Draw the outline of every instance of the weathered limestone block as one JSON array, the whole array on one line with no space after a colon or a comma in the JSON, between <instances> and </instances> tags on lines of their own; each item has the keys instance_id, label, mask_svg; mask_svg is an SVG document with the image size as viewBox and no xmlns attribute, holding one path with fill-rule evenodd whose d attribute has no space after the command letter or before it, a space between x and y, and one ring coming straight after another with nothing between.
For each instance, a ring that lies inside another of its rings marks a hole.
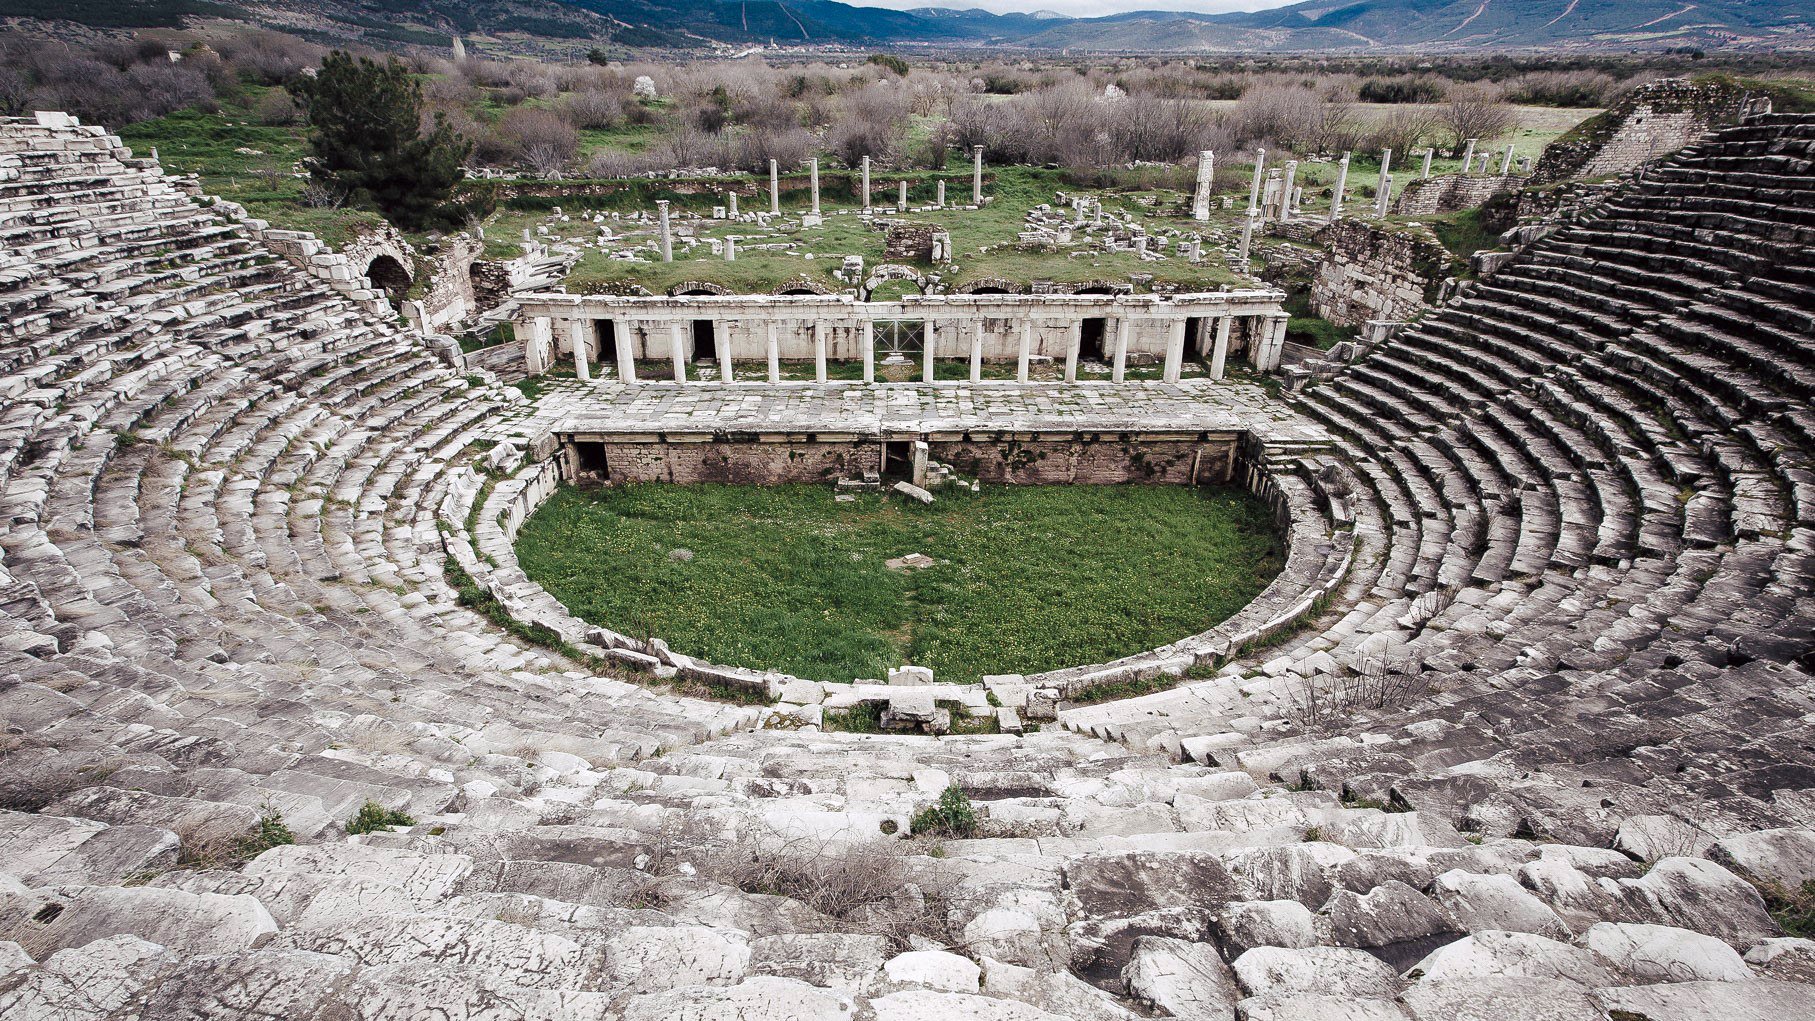
<instances>
[{"instance_id":1,"label":"weathered limestone block","mask_svg":"<svg viewBox=\"0 0 1815 1021\"><path fill-rule=\"evenodd\" d=\"M978 1021L1065 1021L1063 1016L1010 1000L995 999L984 996L926 990L908 990L870 1000L869 1005L877 1021L951 1021L956 1018Z\"/></svg>"},{"instance_id":2,"label":"weathered limestone block","mask_svg":"<svg viewBox=\"0 0 1815 1021\"><path fill-rule=\"evenodd\" d=\"M1603 922L1591 927L1583 934L1582 943L1615 966L1641 981L1744 981L1754 977L1739 954L1719 939L1675 927L1649 924Z\"/></svg>"},{"instance_id":3,"label":"weathered limestone block","mask_svg":"<svg viewBox=\"0 0 1815 1021\"><path fill-rule=\"evenodd\" d=\"M986 994L1017 1001L1075 1021L1134 1021L1137 1015L1121 1005L1109 994L1064 971L1045 971L1008 964L985 956L981 960L983 972L983 990Z\"/></svg>"},{"instance_id":4,"label":"weathered limestone block","mask_svg":"<svg viewBox=\"0 0 1815 1021\"><path fill-rule=\"evenodd\" d=\"M1229 904L1217 915L1216 928L1217 936L1227 955L1233 958L1250 949L1261 946L1300 948L1318 945L1314 916L1309 909L1294 900L1238 902Z\"/></svg>"},{"instance_id":5,"label":"weathered limestone block","mask_svg":"<svg viewBox=\"0 0 1815 1021\"><path fill-rule=\"evenodd\" d=\"M1661 860L1647 873L1638 879L1600 880L1601 888L1614 899L1632 920L1679 926L1731 942L1744 944L1781 934L1767 913L1757 889L1716 863L1700 859L1678 857Z\"/></svg>"},{"instance_id":6,"label":"weathered limestone block","mask_svg":"<svg viewBox=\"0 0 1815 1021\"><path fill-rule=\"evenodd\" d=\"M1450 253L1427 227L1408 225L1386 225L1348 218L1330 226L1326 235L1328 251L1314 270L1309 302L1315 313L1337 324L1357 326L1369 320L1403 320L1416 315L1432 304L1438 285L1449 275Z\"/></svg>"},{"instance_id":7,"label":"weathered limestone block","mask_svg":"<svg viewBox=\"0 0 1815 1021\"><path fill-rule=\"evenodd\" d=\"M1139 1001L1161 1009L1184 1021L1220 1021L1231 1016L1240 994L1229 970L1214 946L1162 937L1144 936L1135 941L1131 960L1122 972L1122 980L1130 995Z\"/></svg>"},{"instance_id":8,"label":"weathered limestone block","mask_svg":"<svg viewBox=\"0 0 1815 1021\"><path fill-rule=\"evenodd\" d=\"M1505 930L1532 933L1554 939L1567 939L1574 933L1558 914L1507 875L1480 875L1453 870L1437 877L1433 884L1432 894L1438 905L1452 916L1466 930Z\"/></svg>"},{"instance_id":9,"label":"weathered limestone block","mask_svg":"<svg viewBox=\"0 0 1815 1021\"><path fill-rule=\"evenodd\" d=\"M691 985L730 985L742 980L749 963L750 950L742 932L695 926L629 927L615 933L605 942L606 958L601 988L634 992L651 992Z\"/></svg>"},{"instance_id":10,"label":"weathered limestone block","mask_svg":"<svg viewBox=\"0 0 1815 1021\"><path fill-rule=\"evenodd\" d=\"M841 990L854 994L863 994L878 980L888 948L884 937L853 934L801 932L765 937L751 940L748 970L753 975L765 975L802 980L816 986Z\"/></svg>"},{"instance_id":11,"label":"weathered limestone block","mask_svg":"<svg viewBox=\"0 0 1815 1021\"><path fill-rule=\"evenodd\" d=\"M1615 983L1619 978L1589 951L1569 944L1522 932L1485 931L1476 933L1436 950L1411 968L1406 976L1428 983L1478 980L1485 978L1529 978L1564 981L1591 988Z\"/></svg>"},{"instance_id":12,"label":"weathered limestone block","mask_svg":"<svg viewBox=\"0 0 1815 1021\"><path fill-rule=\"evenodd\" d=\"M1743 959L1762 977L1781 980L1815 984L1815 941L1793 937L1782 937L1762 941L1749 949Z\"/></svg>"},{"instance_id":13,"label":"weathered limestone block","mask_svg":"<svg viewBox=\"0 0 1815 1021\"><path fill-rule=\"evenodd\" d=\"M690 987L659 993L636 996L624 1002L621 1008L623 1021L671 1021L678 1018L703 1021L848 1021L853 1011L853 1002L847 994L817 988L794 979L765 976L754 976L730 987Z\"/></svg>"},{"instance_id":14,"label":"weathered limestone block","mask_svg":"<svg viewBox=\"0 0 1815 1021\"><path fill-rule=\"evenodd\" d=\"M1735 1021L1740 1018L1785 1021L1792 1018L1815 1017L1815 987L1764 979L1745 982L1686 982L1602 989L1594 997L1606 1013L1623 1012L1626 1017L1644 1018L1648 1021Z\"/></svg>"},{"instance_id":15,"label":"weathered limestone block","mask_svg":"<svg viewBox=\"0 0 1815 1021\"><path fill-rule=\"evenodd\" d=\"M1778 883L1792 890L1815 878L1815 832L1793 829L1772 829L1725 837L1714 843L1711 857L1716 861L1754 877Z\"/></svg>"},{"instance_id":16,"label":"weathered limestone block","mask_svg":"<svg viewBox=\"0 0 1815 1021\"><path fill-rule=\"evenodd\" d=\"M1398 993L1401 983L1394 970L1375 956L1360 950L1337 947L1282 948L1261 947L1245 952L1231 964L1242 990L1251 996L1269 999L1287 995L1306 994L1390 998Z\"/></svg>"},{"instance_id":17,"label":"weathered limestone block","mask_svg":"<svg viewBox=\"0 0 1815 1021\"><path fill-rule=\"evenodd\" d=\"M63 949L49 956L40 967L22 969L10 978L0 977L0 1017L25 1019L100 1018L122 1008L151 978L177 961L176 956L161 946L130 935L117 935L96 940L78 948Z\"/></svg>"},{"instance_id":18,"label":"weathered limestone block","mask_svg":"<svg viewBox=\"0 0 1815 1021\"><path fill-rule=\"evenodd\" d=\"M0 894L0 931L9 932L13 939L42 953L82 945L115 935L134 935L183 955L209 954L249 948L276 929L276 923L262 905L253 897L191 894L176 890L145 887L53 887L22 894Z\"/></svg>"},{"instance_id":19,"label":"weathered limestone block","mask_svg":"<svg viewBox=\"0 0 1815 1021\"><path fill-rule=\"evenodd\" d=\"M1536 978L1490 978L1466 982L1417 983L1403 995L1402 1001L1418 1021L1605 1021L1605 1016L1597 1008L1589 992L1574 983Z\"/></svg>"},{"instance_id":20,"label":"weathered limestone block","mask_svg":"<svg viewBox=\"0 0 1815 1021\"><path fill-rule=\"evenodd\" d=\"M931 988L957 992L975 992L980 986L981 970L977 964L961 956L943 951L910 951L891 958L883 967L890 983L921 985Z\"/></svg>"}]
</instances>

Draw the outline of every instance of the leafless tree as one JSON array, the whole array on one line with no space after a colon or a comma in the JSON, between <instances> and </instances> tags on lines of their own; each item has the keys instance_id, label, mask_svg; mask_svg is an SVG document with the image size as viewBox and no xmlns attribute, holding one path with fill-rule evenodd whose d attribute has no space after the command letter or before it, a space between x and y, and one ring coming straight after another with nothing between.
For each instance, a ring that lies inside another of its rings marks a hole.
<instances>
[{"instance_id":1,"label":"leafless tree","mask_svg":"<svg viewBox=\"0 0 1815 1021\"><path fill-rule=\"evenodd\" d=\"M1454 93L1443 114L1442 128L1447 132L1452 149L1461 149L1468 139L1473 138L1488 142L1508 132L1516 124L1513 112L1502 100L1496 90L1483 86L1471 86Z\"/></svg>"}]
</instances>

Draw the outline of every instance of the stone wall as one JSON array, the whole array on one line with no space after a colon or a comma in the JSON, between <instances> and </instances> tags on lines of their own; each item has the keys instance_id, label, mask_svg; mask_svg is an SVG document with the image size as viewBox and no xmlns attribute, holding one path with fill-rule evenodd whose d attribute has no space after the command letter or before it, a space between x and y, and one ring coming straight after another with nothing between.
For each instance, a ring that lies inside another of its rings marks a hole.
<instances>
[{"instance_id":1,"label":"stone wall","mask_svg":"<svg viewBox=\"0 0 1815 1021\"><path fill-rule=\"evenodd\" d=\"M1534 169L1533 182L1548 183L1575 177L1593 178L1613 176L1662 158L1686 146L1718 124L1738 119L1744 99L1743 92L1721 83L1698 83L1683 79L1665 79L1640 86L1607 111L1587 121L1547 146Z\"/></svg>"},{"instance_id":2,"label":"stone wall","mask_svg":"<svg viewBox=\"0 0 1815 1021\"><path fill-rule=\"evenodd\" d=\"M882 447L874 440L821 440L800 438L765 441L733 439L653 439L613 440L596 445L605 458L604 475L613 483L656 482L773 485L796 482L820 482L880 471Z\"/></svg>"},{"instance_id":3,"label":"stone wall","mask_svg":"<svg viewBox=\"0 0 1815 1021\"><path fill-rule=\"evenodd\" d=\"M1517 187L1525 178L1515 175L1474 175L1452 174L1411 180L1401 191L1394 208L1397 215L1435 215L1479 206L1495 195Z\"/></svg>"},{"instance_id":4,"label":"stone wall","mask_svg":"<svg viewBox=\"0 0 1815 1021\"><path fill-rule=\"evenodd\" d=\"M1342 326L1356 326L1374 319L1404 320L1430 306L1451 265L1451 256L1428 228L1414 225L1384 226L1353 219L1340 220L1325 234L1330 250L1313 271L1309 303L1316 314Z\"/></svg>"},{"instance_id":5,"label":"stone wall","mask_svg":"<svg viewBox=\"0 0 1815 1021\"><path fill-rule=\"evenodd\" d=\"M465 233L444 240L436 251L426 258L423 272L429 273L429 281L419 298L404 303L404 314L426 332L468 319L480 308L474 285L472 269L483 248L482 242Z\"/></svg>"},{"instance_id":6,"label":"stone wall","mask_svg":"<svg viewBox=\"0 0 1815 1021\"><path fill-rule=\"evenodd\" d=\"M930 458L951 465L960 476L1005 484L1216 484L1232 479L1240 433L1213 433L1197 435L1086 434L935 438L928 440ZM835 480L881 470L883 441L875 436L831 439L812 437L607 437L602 440L581 436L575 446L578 464L595 477L615 483L655 482L771 485Z\"/></svg>"},{"instance_id":7,"label":"stone wall","mask_svg":"<svg viewBox=\"0 0 1815 1021\"><path fill-rule=\"evenodd\" d=\"M1199 438L1157 438L1115 435L1028 439L966 439L928 442L931 458L951 465L959 475L993 483L1026 484L1215 484L1231 480L1238 434L1217 434Z\"/></svg>"}]
</instances>

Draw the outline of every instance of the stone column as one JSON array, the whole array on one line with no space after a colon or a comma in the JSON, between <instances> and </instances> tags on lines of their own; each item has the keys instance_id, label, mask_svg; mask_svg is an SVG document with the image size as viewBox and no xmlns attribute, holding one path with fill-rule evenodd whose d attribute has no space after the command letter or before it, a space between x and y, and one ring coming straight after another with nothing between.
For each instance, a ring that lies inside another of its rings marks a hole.
<instances>
[{"instance_id":1,"label":"stone column","mask_svg":"<svg viewBox=\"0 0 1815 1021\"><path fill-rule=\"evenodd\" d=\"M1026 384L1029 380L1029 370L1031 351L1031 334L1032 324L1030 319L1023 319L1020 324L1019 337L1019 347L1017 367L1017 382Z\"/></svg>"},{"instance_id":2,"label":"stone column","mask_svg":"<svg viewBox=\"0 0 1815 1021\"><path fill-rule=\"evenodd\" d=\"M1345 153L1339 164L1337 181L1333 192L1332 203L1327 222L1335 222L1340 216L1349 168L1351 153Z\"/></svg>"},{"instance_id":3,"label":"stone column","mask_svg":"<svg viewBox=\"0 0 1815 1021\"><path fill-rule=\"evenodd\" d=\"M724 245L724 258L726 262L736 262L736 246L737 240L735 236L727 236Z\"/></svg>"},{"instance_id":4,"label":"stone column","mask_svg":"<svg viewBox=\"0 0 1815 1021\"><path fill-rule=\"evenodd\" d=\"M1128 348L1130 338L1131 318L1124 315L1116 318L1116 335L1112 371L1112 382L1120 384L1124 381Z\"/></svg>"},{"instance_id":5,"label":"stone column","mask_svg":"<svg viewBox=\"0 0 1815 1021\"><path fill-rule=\"evenodd\" d=\"M585 319L577 318L570 321L570 337L575 362L576 376L580 381L591 381L591 376L588 359L590 323Z\"/></svg>"},{"instance_id":6,"label":"stone column","mask_svg":"<svg viewBox=\"0 0 1815 1021\"><path fill-rule=\"evenodd\" d=\"M983 335L983 320L979 318L970 321L971 346L970 351L970 380L973 384L981 381Z\"/></svg>"},{"instance_id":7,"label":"stone column","mask_svg":"<svg viewBox=\"0 0 1815 1021\"><path fill-rule=\"evenodd\" d=\"M1471 138L1466 140L1464 155L1462 159L1463 165L1463 173L1467 174L1472 171L1473 159L1477 143L1477 139Z\"/></svg>"},{"instance_id":8,"label":"stone column","mask_svg":"<svg viewBox=\"0 0 1815 1021\"><path fill-rule=\"evenodd\" d=\"M727 193L727 213L729 218L734 219L739 215L738 202L738 194L735 190Z\"/></svg>"},{"instance_id":9,"label":"stone column","mask_svg":"<svg viewBox=\"0 0 1815 1021\"><path fill-rule=\"evenodd\" d=\"M1292 205L1292 198L1295 185L1295 178L1298 165L1297 161L1288 161L1286 164L1278 219L1282 222L1290 221L1293 212Z\"/></svg>"},{"instance_id":10,"label":"stone column","mask_svg":"<svg viewBox=\"0 0 1815 1021\"><path fill-rule=\"evenodd\" d=\"M1211 150L1200 151L1197 169L1196 187L1193 203L1193 218L1201 222L1210 220L1211 193L1214 173L1214 156Z\"/></svg>"},{"instance_id":11,"label":"stone column","mask_svg":"<svg viewBox=\"0 0 1815 1021\"><path fill-rule=\"evenodd\" d=\"M811 325L814 350L816 382L823 384L827 382L827 348L824 330L824 322L816 319Z\"/></svg>"},{"instance_id":12,"label":"stone column","mask_svg":"<svg viewBox=\"0 0 1815 1021\"><path fill-rule=\"evenodd\" d=\"M778 326L773 319L766 323L766 338L767 372L768 381L772 384L780 382Z\"/></svg>"},{"instance_id":13,"label":"stone column","mask_svg":"<svg viewBox=\"0 0 1815 1021\"><path fill-rule=\"evenodd\" d=\"M942 179L936 181L936 207L943 209L946 205L946 182Z\"/></svg>"},{"instance_id":14,"label":"stone column","mask_svg":"<svg viewBox=\"0 0 1815 1021\"><path fill-rule=\"evenodd\" d=\"M935 382L935 372L936 324L934 320L929 319L924 321L923 328L923 380L928 383Z\"/></svg>"},{"instance_id":15,"label":"stone column","mask_svg":"<svg viewBox=\"0 0 1815 1021\"><path fill-rule=\"evenodd\" d=\"M1427 146L1423 151L1422 171L1421 176L1426 179L1432 177L1432 160L1435 148Z\"/></svg>"},{"instance_id":16,"label":"stone column","mask_svg":"<svg viewBox=\"0 0 1815 1021\"><path fill-rule=\"evenodd\" d=\"M1248 272L1252 237L1258 215L1258 210L1251 207L1247 211L1243 224L1243 231L1238 253L1238 260L1241 264L1241 272Z\"/></svg>"},{"instance_id":17,"label":"stone column","mask_svg":"<svg viewBox=\"0 0 1815 1021\"><path fill-rule=\"evenodd\" d=\"M634 356L634 344L631 334L632 320L618 320L613 323L614 346L620 381L630 384L638 383Z\"/></svg>"},{"instance_id":18,"label":"stone column","mask_svg":"<svg viewBox=\"0 0 1815 1021\"><path fill-rule=\"evenodd\" d=\"M542 374L550 368L554 357L553 324L549 317L533 316L520 321L513 326L515 337L523 343L527 371L533 375Z\"/></svg>"},{"instance_id":19,"label":"stone column","mask_svg":"<svg viewBox=\"0 0 1815 1021\"><path fill-rule=\"evenodd\" d=\"M908 208L908 183L906 180L898 181L898 191L896 207L898 212L905 212Z\"/></svg>"},{"instance_id":20,"label":"stone column","mask_svg":"<svg viewBox=\"0 0 1815 1021\"><path fill-rule=\"evenodd\" d=\"M1064 381L1069 382L1075 382L1081 347L1082 320L1074 320L1071 325L1064 370Z\"/></svg>"},{"instance_id":21,"label":"stone column","mask_svg":"<svg viewBox=\"0 0 1815 1021\"><path fill-rule=\"evenodd\" d=\"M818 216L821 212L820 197L819 170L819 161L817 157L813 157L809 161L811 188L811 213Z\"/></svg>"},{"instance_id":22,"label":"stone column","mask_svg":"<svg viewBox=\"0 0 1815 1021\"><path fill-rule=\"evenodd\" d=\"M774 159L769 159L769 179L770 211L771 215L779 215L780 211L779 202L779 174L778 161Z\"/></svg>"},{"instance_id":23,"label":"stone column","mask_svg":"<svg viewBox=\"0 0 1815 1021\"><path fill-rule=\"evenodd\" d=\"M674 381L678 384L685 384L687 380L683 347L684 341L684 326L680 320L672 320L670 324L671 357L674 376Z\"/></svg>"},{"instance_id":24,"label":"stone column","mask_svg":"<svg viewBox=\"0 0 1815 1021\"><path fill-rule=\"evenodd\" d=\"M1262 185L1264 170L1265 152L1264 148L1256 148L1255 162L1248 208L1251 212L1257 209L1260 199L1260 190Z\"/></svg>"},{"instance_id":25,"label":"stone column","mask_svg":"<svg viewBox=\"0 0 1815 1021\"><path fill-rule=\"evenodd\" d=\"M973 149L973 192L972 205L981 206L983 202L983 146L977 144Z\"/></svg>"},{"instance_id":26,"label":"stone column","mask_svg":"<svg viewBox=\"0 0 1815 1021\"><path fill-rule=\"evenodd\" d=\"M860 163L862 198L862 208L866 213L870 211L872 205L870 171L871 161L868 155L861 157Z\"/></svg>"},{"instance_id":27,"label":"stone column","mask_svg":"<svg viewBox=\"0 0 1815 1021\"><path fill-rule=\"evenodd\" d=\"M657 200L659 223L660 247L661 260L665 263L672 261L672 241L670 215L670 204L668 200Z\"/></svg>"},{"instance_id":28,"label":"stone column","mask_svg":"<svg viewBox=\"0 0 1815 1021\"><path fill-rule=\"evenodd\" d=\"M1382 154L1379 177L1377 184L1376 217L1384 216L1387 208L1387 197L1390 193L1391 183L1390 169L1392 154L1392 149L1385 149Z\"/></svg>"},{"instance_id":29,"label":"stone column","mask_svg":"<svg viewBox=\"0 0 1815 1021\"><path fill-rule=\"evenodd\" d=\"M863 369L863 382L867 384L874 382L874 330L873 321L866 316L862 319L860 340Z\"/></svg>"},{"instance_id":30,"label":"stone column","mask_svg":"<svg viewBox=\"0 0 1815 1021\"><path fill-rule=\"evenodd\" d=\"M1215 334L1210 373L1213 380L1222 380L1225 376L1226 361L1229 347L1233 317L1226 312L1218 318Z\"/></svg>"},{"instance_id":31,"label":"stone column","mask_svg":"<svg viewBox=\"0 0 1815 1021\"><path fill-rule=\"evenodd\" d=\"M722 384L729 384L734 382L734 367L729 338L717 328L719 324L715 322L715 335L717 351L720 364L720 375Z\"/></svg>"},{"instance_id":32,"label":"stone column","mask_svg":"<svg viewBox=\"0 0 1815 1021\"><path fill-rule=\"evenodd\" d=\"M1185 342L1186 321L1183 317L1172 319L1169 324L1168 338L1163 371L1163 381L1169 383L1178 383L1181 373Z\"/></svg>"},{"instance_id":33,"label":"stone column","mask_svg":"<svg viewBox=\"0 0 1815 1021\"><path fill-rule=\"evenodd\" d=\"M1510 173L1514 152L1514 148L1513 144L1509 143L1505 151L1500 172L1500 176L1505 176Z\"/></svg>"}]
</instances>

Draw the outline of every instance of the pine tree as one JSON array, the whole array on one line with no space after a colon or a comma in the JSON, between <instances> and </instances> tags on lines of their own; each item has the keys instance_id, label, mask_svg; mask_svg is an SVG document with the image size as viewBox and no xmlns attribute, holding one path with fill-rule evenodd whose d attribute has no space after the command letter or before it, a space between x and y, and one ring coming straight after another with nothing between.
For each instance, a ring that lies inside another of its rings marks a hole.
<instances>
[{"instance_id":1,"label":"pine tree","mask_svg":"<svg viewBox=\"0 0 1815 1021\"><path fill-rule=\"evenodd\" d=\"M425 133L421 128L422 86L394 56L382 64L337 50L328 55L316 77L302 80L294 89L307 108L311 129L312 177L344 193L350 202L370 205L401 228L412 230L455 222L464 211L450 199L463 176L462 166L472 146L437 113L432 128Z\"/></svg>"}]
</instances>

